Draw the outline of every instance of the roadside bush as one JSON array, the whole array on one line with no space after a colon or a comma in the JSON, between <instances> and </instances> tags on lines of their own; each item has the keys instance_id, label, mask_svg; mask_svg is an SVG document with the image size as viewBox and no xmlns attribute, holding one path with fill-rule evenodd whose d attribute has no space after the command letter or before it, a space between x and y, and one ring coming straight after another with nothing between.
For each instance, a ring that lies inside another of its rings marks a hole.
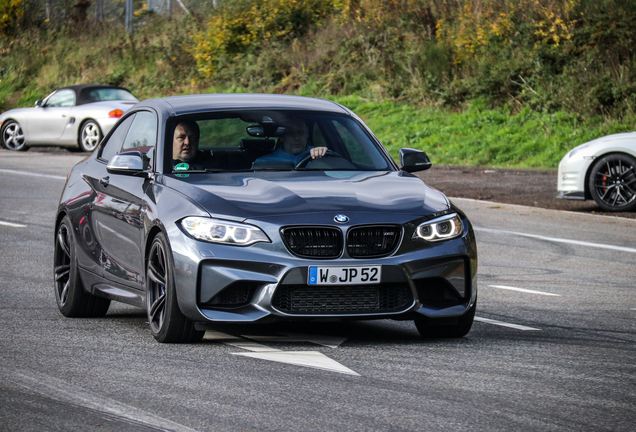
<instances>
[{"instance_id":1,"label":"roadside bush","mask_svg":"<svg viewBox=\"0 0 636 432\"><path fill-rule=\"evenodd\" d=\"M0 35L8 36L14 32L24 13L23 9L22 0L0 0Z\"/></svg>"}]
</instances>

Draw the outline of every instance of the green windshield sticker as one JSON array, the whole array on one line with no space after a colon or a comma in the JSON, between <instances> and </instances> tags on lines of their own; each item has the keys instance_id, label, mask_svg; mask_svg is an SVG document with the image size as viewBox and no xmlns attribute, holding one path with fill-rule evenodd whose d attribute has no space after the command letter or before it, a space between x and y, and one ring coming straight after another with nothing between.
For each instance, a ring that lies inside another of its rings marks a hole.
<instances>
[{"instance_id":1,"label":"green windshield sticker","mask_svg":"<svg viewBox=\"0 0 636 432\"><path fill-rule=\"evenodd\" d=\"M175 168L176 171L185 171L189 170L189 165L186 163L180 163L176 165Z\"/></svg>"}]
</instances>

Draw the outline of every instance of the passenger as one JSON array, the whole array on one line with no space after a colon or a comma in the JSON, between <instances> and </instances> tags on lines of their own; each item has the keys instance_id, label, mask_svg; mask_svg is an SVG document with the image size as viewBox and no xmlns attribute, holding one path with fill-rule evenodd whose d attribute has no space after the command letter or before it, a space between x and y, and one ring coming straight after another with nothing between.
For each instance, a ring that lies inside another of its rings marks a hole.
<instances>
[{"instance_id":1,"label":"passenger","mask_svg":"<svg viewBox=\"0 0 636 432\"><path fill-rule=\"evenodd\" d=\"M173 142L173 166L177 171L182 170L200 170L214 168L220 168L211 156L212 155L199 151L199 146L200 130L198 124L194 121L182 121L176 127L174 131Z\"/></svg>"},{"instance_id":2,"label":"passenger","mask_svg":"<svg viewBox=\"0 0 636 432\"><path fill-rule=\"evenodd\" d=\"M277 149L270 154L258 158L255 162L275 162L286 161L293 162L295 165L307 155L310 154L312 159L320 158L326 154L328 147L314 147L308 145L309 132L306 123L300 119L292 119L285 123L285 134L279 138Z\"/></svg>"}]
</instances>

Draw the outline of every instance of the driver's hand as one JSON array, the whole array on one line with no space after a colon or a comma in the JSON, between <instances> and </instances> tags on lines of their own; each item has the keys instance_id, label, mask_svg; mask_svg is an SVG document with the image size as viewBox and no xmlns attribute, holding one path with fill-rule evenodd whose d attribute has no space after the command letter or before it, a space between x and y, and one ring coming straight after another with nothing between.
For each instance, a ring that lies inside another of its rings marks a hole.
<instances>
[{"instance_id":1,"label":"driver's hand","mask_svg":"<svg viewBox=\"0 0 636 432\"><path fill-rule=\"evenodd\" d=\"M311 149L310 150L310 154L312 158L313 159L320 158L325 155L329 148L325 147L315 147Z\"/></svg>"}]
</instances>

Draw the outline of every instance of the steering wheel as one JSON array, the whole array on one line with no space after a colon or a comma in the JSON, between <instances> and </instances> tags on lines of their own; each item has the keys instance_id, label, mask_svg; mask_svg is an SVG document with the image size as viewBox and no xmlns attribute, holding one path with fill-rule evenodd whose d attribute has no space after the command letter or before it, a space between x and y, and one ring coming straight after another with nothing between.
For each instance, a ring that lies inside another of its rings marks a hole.
<instances>
[{"instance_id":1,"label":"steering wheel","mask_svg":"<svg viewBox=\"0 0 636 432\"><path fill-rule=\"evenodd\" d=\"M319 159L321 158L312 159L311 153L309 153L303 157L295 166L295 169L301 168L307 165L310 161ZM336 152L331 150L327 150L327 152L321 157L335 157L344 158L340 154Z\"/></svg>"}]
</instances>

